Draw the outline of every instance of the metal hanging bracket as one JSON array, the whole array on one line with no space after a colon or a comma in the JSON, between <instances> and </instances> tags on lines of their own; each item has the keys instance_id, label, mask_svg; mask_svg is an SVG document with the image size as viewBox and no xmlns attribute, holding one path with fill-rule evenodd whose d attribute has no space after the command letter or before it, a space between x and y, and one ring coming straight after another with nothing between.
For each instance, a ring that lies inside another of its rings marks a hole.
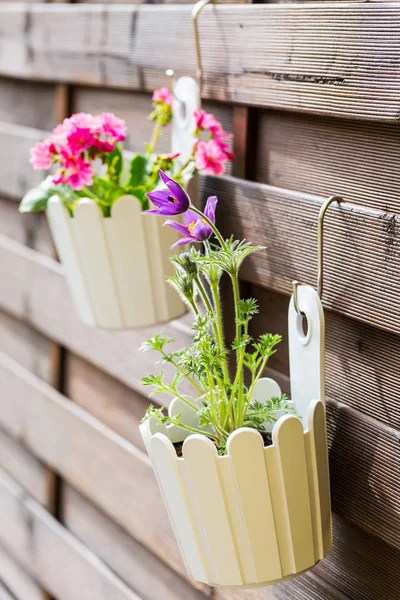
<instances>
[{"instance_id":1,"label":"metal hanging bracket","mask_svg":"<svg viewBox=\"0 0 400 600\"><path fill-rule=\"evenodd\" d=\"M318 256L317 260L318 266L318 276L317 291L320 298L322 301L323 289L323 253L324 231L324 219L326 211L333 202L339 203L344 202L343 198L339 196L331 196L323 203L320 209L318 219L318 229L317 250ZM302 314L299 308L298 303L297 289L299 284L296 280L292 282L292 290L294 307L298 315Z\"/></svg>"},{"instance_id":2,"label":"metal hanging bracket","mask_svg":"<svg viewBox=\"0 0 400 600\"><path fill-rule=\"evenodd\" d=\"M192 20L194 40L195 44L196 66L196 77L198 82L199 90L199 107L201 108L202 89L203 79L201 52L200 41L198 26L198 18L200 13L206 5L211 4L216 4L218 0L199 0L195 5L192 11Z\"/></svg>"}]
</instances>

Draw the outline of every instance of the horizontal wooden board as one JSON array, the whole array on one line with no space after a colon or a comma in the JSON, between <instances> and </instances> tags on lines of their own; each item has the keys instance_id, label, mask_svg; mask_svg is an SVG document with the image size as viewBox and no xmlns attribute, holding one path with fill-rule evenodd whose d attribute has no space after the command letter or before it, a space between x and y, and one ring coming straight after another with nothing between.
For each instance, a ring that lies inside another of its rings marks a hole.
<instances>
[{"instance_id":1,"label":"horizontal wooden board","mask_svg":"<svg viewBox=\"0 0 400 600\"><path fill-rule=\"evenodd\" d=\"M283 189L227 177L207 177L202 195L216 194L220 201L217 214L217 221L224 235L247 240L267 247L247 260L242 268L241 275L246 280L287 294L291 292L291 282L295 279L305 284L316 286L317 272L317 230L318 214L325 198L290 191ZM395 214L378 211L344 203L340 207L332 205L325 216L324 255L324 304L327 308L355 319L399 333L400 329L400 301L398 291L400 287L400 272L398 268L400 241L400 217Z\"/></svg>"},{"instance_id":2,"label":"horizontal wooden board","mask_svg":"<svg viewBox=\"0 0 400 600\"><path fill-rule=\"evenodd\" d=\"M345 594L349 594L352 600L369 600L373 598L381 598L387 600L398 600L398 595L400 584L400 555L399 551L382 542L375 537L368 535L334 514L333 525L333 536L334 544L331 553L313 571L318 574Z\"/></svg>"},{"instance_id":3,"label":"horizontal wooden board","mask_svg":"<svg viewBox=\"0 0 400 600\"><path fill-rule=\"evenodd\" d=\"M63 522L68 529L102 560L144 600L203 600L210 597L210 589L203 585L201 590L194 587L185 579L181 578L162 561L126 533L97 508L83 497L71 486L66 485L63 492L63 505L62 510Z\"/></svg>"},{"instance_id":4,"label":"horizontal wooden board","mask_svg":"<svg viewBox=\"0 0 400 600\"><path fill-rule=\"evenodd\" d=\"M54 85L41 82L33 82L3 78L0 78L0 121L46 130L53 128L56 124L56 113L55 109L56 89Z\"/></svg>"},{"instance_id":5,"label":"horizontal wooden board","mask_svg":"<svg viewBox=\"0 0 400 600\"><path fill-rule=\"evenodd\" d=\"M27 369L45 381L50 382L51 377L50 350L50 342L42 335L38 332L34 330L25 322L19 320L6 313L0 311L0 351L4 352Z\"/></svg>"},{"instance_id":6,"label":"horizontal wooden board","mask_svg":"<svg viewBox=\"0 0 400 600\"><path fill-rule=\"evenodd\" d=\"M1 359L0 374L2 394L0 401L0 423L6 431L25 444L27 448L61 475L84 495L89 497L142 544L148 547L174 568L184 574L184 567L176 545L153 473L146 455L95 419L78 406L22 369L15 363L3 355Z\"/></svg>"},{"instance_id":7,"label":"horizontal wooden board","mask_svg":"<svg viewBox=\"0 0 400 600\"><path fill-rule=\"evenodd\" d=\"M295 114L272 111L261 111L259 117L258 141L256 155L255 179L260 182L302 192L328 196L333 194L342 195L348 202L388 212L400 212L400 202L398 191L400 184L400 175L397 162L397 157L400 151L400 129L397 123L391 124L331 119L319 116Z\"/></svg>"},{"instance_id":8,"label":"horizontal wooden board","mask_svg":"<svg viewBox=\"0 0 400 600\"><path fill-rule=\"evenodd\" d=\"M92 553L79 542L39 505L33 500L25 495L19 486L5 474L0 473L0 541L19 562L58 600L116 600L139 600L138 596L133 592Z\"/></svg>"},{"instance_id":9,"label":"horizontal wooden board","mask_svg":"<svg viewBox=\"0 0 400 600\"><path fill-rule=\"evenodd\" d=\"M326 391L328 396L339 401L400 431L400 384L398 376L398 365L400 361L400 336L355 321L326 310L325 314L326 330L326 368ZM271 358L268 364L274 369L289 376L288 333L288 325L287 321L289 298L285 296L253 285L249 291L249 296L257 298L261 312L254 318L251 334L257 336L264 332L280 333L283 337L277 353Z\"/></svg>"},{"instance_id":10,"label":"horizontal wooden board","mask_svg":"<svg viewBox=\"0 0 400 600\"><path fill-rule=\"evenodd\" d=\"M340 592L334 587L326 582L321 578L313 573L309 572L302 576L297 577L290 581L264 588L240 591L216 589L214 597L215 600L351 600L351 596L345 595Z\"/></svg>"},{"instance_id":11,"label":"horizontal wooden board","mask_svg":"<svg viewBox=\"0 0 400 600\"><path fill-rule=\"evenodd\" d=\"M32 248L48 256L55 257L55 250L46 218L44 213L37 213L23 214L19 213L15 200L19 201L21 197L5 198L0 198L0 234L4 235L8 237ZM5 188L9 186L3 182L3 187ZM20 158L14 157L15 162ZM3 160L3 166L6 167L5 162ZM24 187L27 182L23 183Z\"/></svg>"},{"instance_id":12,"label":"horizontal wooden board","mask_svg":"<svg viewBox=\"0 0 400 600\"><path fill-rule=\"evenodd\" d=\"M26 447L60 474L84 495L88 497L140 542L145 545L179 572L183 572L181 561L147 457L134 446L97 421L83 410L22 369L3 354L0 364L1 387L5 392L0 399L0 423L7 432L24 442ZM328 415L333 508L342 516L395 547L400 548L400 521L398 517L398 495L400 491L400 474L396 466L400 459L399 432L330 399Z\"/></svg>"},{"instance_id":13,"label":"horizontal wooden board","mask_svg":"<svg viewBox=\"0 0 400 600\"><path fill-rule=\"evenodd\" d=\"M43 334L89 360L94 364L112 374L135 390L144 392L140 382L141 377L148 374L155 357L147 353L138 352L141 344L161 330L168 336L176 340L176 349L184 346L189 340L185 323L185 318L158 326L130 331L118 332L103 331L85 326L79 319L76 313L66 285L61 265L0 235L0 257L0 278L4 284L0 298L0 308L22 320L26 320Z\"/></svg>"},{"instance_id":14,"label":"horizontal wooden board","mask_svg":"<svg viewBox=\"0 0 400 600\"><path fill-rule=\"evenodd\" d=\"M3 149L7 147L7 152L2 152L2 159L0 183L0 194L4 196L14 198L19 200L29 188L39 184L45 178L45 173L41 171L34 171L29 162L29 149L35 145L37 141L44 139L46 135L44 131L4 122L0 122L0 138Z\"/></svg>"},{"instance_id":15,"label":"horizontal wooden board","mask_svg":"<svg viewBox=\"0 0 400 600\"><path fill-rule=\"evenodd\" d=\"M47 469L39 460L2 429L0 429L0 466L7 472L36 500L42 505L46 505L48 501L49 482Z\"/></svg>"},{"instance_id":16,"label":"horizontal wooden board","mask_svg":"<svg viewBox=\"0 0 400 600\"><path fill-rule=\"evenodd\" d=\"M64 393L91 414L136 446L145 451L144 444L139 429L139 425L149 403L148 399L129 388L111 376L71 353L67 353L65 360L65 382Z\"/></svg>"},{"instance_id":17,"label":"horizontal wooden board","mask_svg":"<svg viewBox=\"0 0 400 600\"><path fill-rule=\"evenodd\" d=\"M35 581L11 556L0 543L0 581L3 581L12 598L19 600L46 600L45 592ZM0 600L4 600L1 594L0 592Z\"/></svg>"},{"instance_id":18,"label":"horizontal wooden board","mask_svg":"<svg viewBox=\"0 0 400 600\"><path fill-rule=\"evenodd\" d=\"M400 50L398 27L400 16L399 3L325 3L305 4L232 5L207 7L200 16L199 26L204 74L204 95L209 98L277 108L356 118L392 121L398 121L399 93L399 75L393 66L399 58ZM194 48L190 13L192 7L178 6L21 5L1 6L0 32L2 43L0 74L15 77L111 86L149 91L165 82L165 69L172 68L179 74L193 74L195 70Z\"/></svg>"}]
</instances>

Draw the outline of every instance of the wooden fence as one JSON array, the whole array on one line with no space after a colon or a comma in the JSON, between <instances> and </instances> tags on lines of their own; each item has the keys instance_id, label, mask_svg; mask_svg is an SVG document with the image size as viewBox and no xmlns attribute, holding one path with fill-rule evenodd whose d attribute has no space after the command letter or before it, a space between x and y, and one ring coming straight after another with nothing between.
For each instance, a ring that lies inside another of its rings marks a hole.
<instances>
[{"instance_id":1,"label":"wooden fence","mask_svg":"<svg viewBox=\"0 0 400 600\"><path fill-rule=\"evenodd\" d=\"M160 327L115 334L88 328L77 319L43 214L19 216L16 205L22 194L43 177L28 164L29 148L69 113L80 111L114 111L128 122L128 149L139 150L148 137L151 125L146 121L152 88L165 83L165 68L173 68L177 74L194 74L195 64L189 5L146 5L127 0L123 4L0 3L0 600L240 600L398 600L400 585L400 317L400 127L400 2L224 4L205 8L199 20L204 72L204 103L235 135L236 159L228 176L202 178L202 194L217 193L222 230L267 246L267 252L251 259L242 273L242 287L259 300L261 308L253 329L285 332L291 279L316 285L316 231L318 210L327 195L342 195L346 202L329 210L326 221L324 305L327 311L327 356L326 375L335 549L312 572L279 586L243 592L212 589L188 580L137 427L147 404L139 378L152 370L152 355L137 352L139 345ZM190 338L187 316L162 326L166 334L183 346ZM288 390L288 355L285 341L269 369Z\"/></svg>"}]
</instances>

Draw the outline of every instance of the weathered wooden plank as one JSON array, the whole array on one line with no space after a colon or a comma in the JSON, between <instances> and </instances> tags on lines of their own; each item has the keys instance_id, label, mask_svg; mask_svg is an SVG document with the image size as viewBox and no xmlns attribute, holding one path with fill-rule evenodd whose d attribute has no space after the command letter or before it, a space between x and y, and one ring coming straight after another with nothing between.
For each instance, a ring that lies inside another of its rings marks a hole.
<instances>
[{"instance_id":1,"label":"weathered wooden plank","mask_svg":"<svg viewBox=\"0 0 400 600\"><path fill-rule=\"evenodd\" d=\"M16 600L15 598L0 581L0 600Z\"/></svg>"},{"instance_id":2,"label":"weathered wooden plank","mask_svg":"<svg viewBox=\"0 0 400 600\"><path fill-rule=\"evenodd\" d=\"M325 314L326 326L326 387L327 395L363 413L379 420L396 429L400 429L400 408L398 400L400 396L400 384L398 376L398 367L400 360L400 336L355 321L326 310ZM278 351L269 361L270 367L289 376L288 335L287 317L289 298L285 296L253 285L249 291L250 296L254 297L259 301L260 311L252 323L252 335L258 335L262 332L278 332L284 337Z\"/></svg>"},{"instance_id":3,"label":"weathered wooden plank","mask_svg":"<svg viewBox=\"0 0 400 600\"><path fill-rule=\"evenodd\" d=\"M90 498L140 542L177 570L184 573L184 567L176 545L153 473L146 455L88 414L84 410L26 372L15 363L3 355L1 359L0 376L3 393L0 399L0 421L5 430L25 444L27 448L61 475L84 495Z\"/></svg>"},{"instance_id":4,"label":"weathered wooden plank","mask_svg":"<svg viewBox=\"0 0 400 600\"><path fill-rule=\"evenodd\" d=\"M46 217L43 213L38 213L22 214L18 212L15 201L21 198L0 198L0 234L4 235L36 250L48 256L54 256L55 252L54 245L51 236ZM3 180L3 188L8 188L8 182ZM21 157L14 157L15 161L19 161ZM14 183L10 185L13 187Z\"/></svg>"},{"instance_id":5,"label":"weathered wooden plank","mask_svg":"<svg viewBox=\"0 0 400 600\"><path fill-rule=\"evenodd\" d=\"M400 12L399 3L339 3L302 4L208 6L201 14L199 24L204 74L204 92L206 97L249 104L339 116L397 122L399 109L399 75L393 67L399 57L400 49L398 31ZM121 87L149 91L165 81L165 68L172 68L179 74L193 74L195 70L194 49L190 14L191 8L178 6L131 6L4 5L1 9L0 30L3 45L0 57L0 73L9 76ZM214 58L218 44L218 61Z\"/></svg>"},{"instance_id":6,"label":"weathered wooden plank","mask_svg":"<svg viewBox=\"0 0 400 600\"><path fill-rule=\"evenodd\" d=\"M162 561L126 533L93 505L85 499L68 484L63 491L63 516L65 526L80 540L102 560L144 600L175 600L179 598L187 600L203 600L210 595L210 589L205 586L198 585L202 589L196 589L187 580L180 577L175 573Z\"/></svg>"},{"instance_id":7,"label":"weathered wooden plank","mask_svg":"<svg viewBox=\"0 0 400 600\"><path fill-rule=\"evenodd\" d=\"M33 500L25 495L19 486L5 474L0 473L0 540L13 556L52 594L60 600L120 600L139 600L138 596L132 591L93 554L79 542L39 505Z\"/></svg>"},{"instance_id":8,"label":"weathered wooden plank","mask_svg":"<svg viewBox=\"0 0 400 600\"><path fill-rule=\"evenodd\" d=\"M44 600L43 591L34 580L5 550L0 544L0 581L3 581L10 593L13 594L12 599L15 595L16 600ZM0 600L4 600L1 594L0 592Z\"/></svg>"},{"instance_id":9,"label":"weathered wooden plank","mask_svg":"<svg viewBox=\"0 0 400 600\"><path fill-rule=\"evenodd\" d=\"M123 332L107 332L85 326L79 319L73 307L60 264L5 238L1 238L0 244L5 252L0 254L0 279L3 284L0 296L0 307L21 320L26 320L43 334L68 348L77 354L90 359L94 364L115 376L135 390L144 392L139 382L141 377L149 374L149 354L137 352L142 343L160 330L160 326ZM185 330L185 318L161 326L167 336L175 339L177 349L187 343L189 339Z\"/></svg>"},{"instance_id":10,"label":"weathered wooden plank","mask_svg":"<svg viewBox=\"0 0 400 600\"><path fill-rule=\"evenodd\" d=\"M353 600L368 600L372 598L383 598L387 600L397 600L400 583L400 553L373 536L368 535L359 529L351 525L343 519L335 515L333 522L333 536L334 544L331 553L313 571L318 574L341 591L349 594Z\"/></svg>"},{"instance_id":11,"label":"weathered wooden plank","mask_svg":"<svg viewBox=\"0 0 400 600\"><path fill-rule=\"evenodd\" d=\"M45 176L44 172L38 171L33 171L32 167L29 162L29 150L38 141L45 138L45 132L28 127L2 122L0 124L0 138L3 150L1 154L1 163L0 194L9 197L20 199L29 188L39 184L43 180Z\"/></svg>"},{"instance_id":12,"label":"weathered wooden plank","mask_svg":"<svg viewBox=\"0 0 400 600\"><path fill-rule=\"evenodd\" d=\"M96 367L71 353L66 355L65 372L65 386L64 393L91 414L126 439L145 451L144 444L139 429L140 422L148 405L148 399L129 388Z\"/></svg>"},{"instance_id":13,"label":"weathered wooden plank","mask_svg":"<svg viewBox=\"0 0 400 600\"><path fill-rule=\"evenodd\" d=\"M22 322L3 312L0 312L0 351L7 353L12 358L19 363L25 368L49 383L51 377L50 368L49 349L50 343L45 337L33 329L26 323Z\"/></svg>"},{"instance_id":14,"label":"weathered wooden plank","mask_svg":"<svg viewBox=\"0 0 400 600\"><path fill-rule=\"evenodd\" d=\"M255 179L263 183L307 193L329 196L333 193L341 195L349 202L389 212L400 212L400 202L398 194L400 183L400 176L397 159L400 149L400 130L397 124L371 123L326 118L309 115L294 114L271 111L263 111L260 115L256 158Z\"/></svg>"},{"instance_id":15,"label":"weathered wooden plank","mask_svg":"<svg viewBox=\"0 0 400 600\"><path fill-rule=\"evenodd\" d=\"M6 471L36 500L43 505L47 504L48 486L48 475L46 467L34 456L26 450L23 446L19 444L9 435L4 430L0 429L0 466Z\"/></svg>"},{"instance_id":16,"label":"weathered wooden plank","mask_svg":"<svg viewBox=\"0 0 400 600\"><path fill-rule=\"evenodd\" d=\"M139 382L140 377L151 372L154 358L151 354L134 353L143 341L161 329L169 336L177 339L177 347L188 345L190 338L186 329L178 328L180 323L185 323L185 319L161 327L120 333L109 333L88 328L81 324L71 305L59 265L7 240L0 240L0 273L4 285L0 299L0 306L22 319L28 319L35 327L140 393L145 393ZM329 395L371 416L379 419L394 427L399 427L400 419L398 404L399 384L396 376L400 350L397 336L328 312L327 317L327 387ZM276 295L253 289L261 304L261 311L255 322L255 332L264 330L283 333L285 337L287 315L286 308L287 301ZM271 364L277 369L288 372L287 351L283 344ZM116 395L121 397L121 411L125 403L123 390L117 390ZM95 401L95 394L92 401L89 395L87 402L93 405ZM13 355L19 361L18 352ZM368 402L363 401L368 393ZM95 410L103 411L100 406Z\"/></svg>"},{"instance_id":17,"label":"weathered wooden plank","mask_svg":"<svg viewBox=\"0 0 400 600\"><path fill-rule=\"evenodd\" d=\"M179 572L184 571L147 457L134 446L101 424L83 410L22 369L3 354L0 364L0 383L5 392L0 399L0 425L11 435L20 440L39 458L51 466L83 494L88 497L125 529ZM342 516L395 547L400 548L400 521L398 517L399 506L396 500L400 491L400 473L397 467L400 457L399 432L330 399L328 417L333 508Z\"/></svg>"},{"instance_id":18,"label":"weathered wooden plank","mask_svg":"<svg viewBox=\"0 0 400 600\"><path fill-rule=\"evenodd\" d=\"M285 293L290 293L292 279L315 286L317 275L317 228L318 214L324 198L226 177L222 178L208 177L203 192L204 197L211 192L220 198L217 219L223 233L228 236L232 234L239 239L245 238L256 244L267 246L265 250L254 255L245 263L240 275L246 280ZM350 317L395 332L400 333L398 292L400 285L400 272L398 268L400 220L398 215L359 207L344 203L339 207L332 204L325 218L324 255L324 303L326 307Z\"/></svg>"},{"instance_id":19,"label":"weathered wooden plank","mask_svg":"<svg viewBox=\"0 0 400 600\"><path fill-rule=\"evenodd\" d=\"M344 595L334 587L312 572L280 584L258 589L251 589L240 591L216 589L214 597L215 600L315 600L351 600L351 596Z\"/></svg>"},{"instance_id":20,"label":"weathered wooden plank","mask_svg":"<svg viewBox=\"0 0 400 600\"><path fill-rule=\"evenodd\" d=\"M54 109L55 93L55 86L51 84L40 82L33 82L0 78L0 121L46 130L49 130L55 126L56 117Z\"/></svg>"}]
</instances>

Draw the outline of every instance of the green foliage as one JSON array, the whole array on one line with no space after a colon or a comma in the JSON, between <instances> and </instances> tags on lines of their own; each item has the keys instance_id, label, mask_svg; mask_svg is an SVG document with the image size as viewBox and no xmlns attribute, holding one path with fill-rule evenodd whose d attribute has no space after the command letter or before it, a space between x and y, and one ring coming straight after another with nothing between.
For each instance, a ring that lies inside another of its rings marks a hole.
<instances>
[{"instance_id":1,"label":"green foliage","mask_svg":"<svg viewBox=\"0 0 400 600\"><path fill-rule=\"evenodd\" d=\"M80 197L77 193L72 191L68 186L62 185L55 185L51 182L53 177L49 176L36 187L28 191L23 197L19 206L19 212L23 213L32 212L38 212L46 210L48 201L53 195L59 195L67 206L68 208L72 207L74 202Z\"/></svg>"},{"instance_id":2,"label":"green foliage","mask_svg":"<svg viewBox=\"0 0 400 600\"><path fill-rule=\"evenodd\" d=\"M283 413L296 413L284 395L262 402L253 399L254 390L257 382L262 375L269 359L276 351L281 339L281 335L266 333L254 341L249 332L249 324L258 311L258 304L254 298L241 299L239 294L238 273L243 260L261 248L244 241L224 240L216 228L214 233L220 245L212 245L204 241L204 252L194 249L172 257L171 261L175 267L175 274L169 281L192 309L194 317L192 328L193 338L190 346L171 352L165 350L173 341L160 334L152 338L142 346L143 350L153 350L161 354L161 361L170 363L176 374L170 384L165 372L143 378L143 385L152 387L155 394L164 393L181 398L195 410L199 428L207 428L206 432L189 427L179 416L169 417L160 409L150 408L144 419L153 417L161 422L178 425L182 428L209 436L214 440L220 454L225 454L227 440L231 432L241 427L249 427L262 431ZM225 341L222 323L222 312L219 291L220 278L224 272L228 274L232 282L235 309L234 324L237 333L229 347ZM183 397L179 390L182 379L187 379L193 386L193 397ZM228 365L237 365L234 373L230 377Z\"/></svg>"}]
</instances>

